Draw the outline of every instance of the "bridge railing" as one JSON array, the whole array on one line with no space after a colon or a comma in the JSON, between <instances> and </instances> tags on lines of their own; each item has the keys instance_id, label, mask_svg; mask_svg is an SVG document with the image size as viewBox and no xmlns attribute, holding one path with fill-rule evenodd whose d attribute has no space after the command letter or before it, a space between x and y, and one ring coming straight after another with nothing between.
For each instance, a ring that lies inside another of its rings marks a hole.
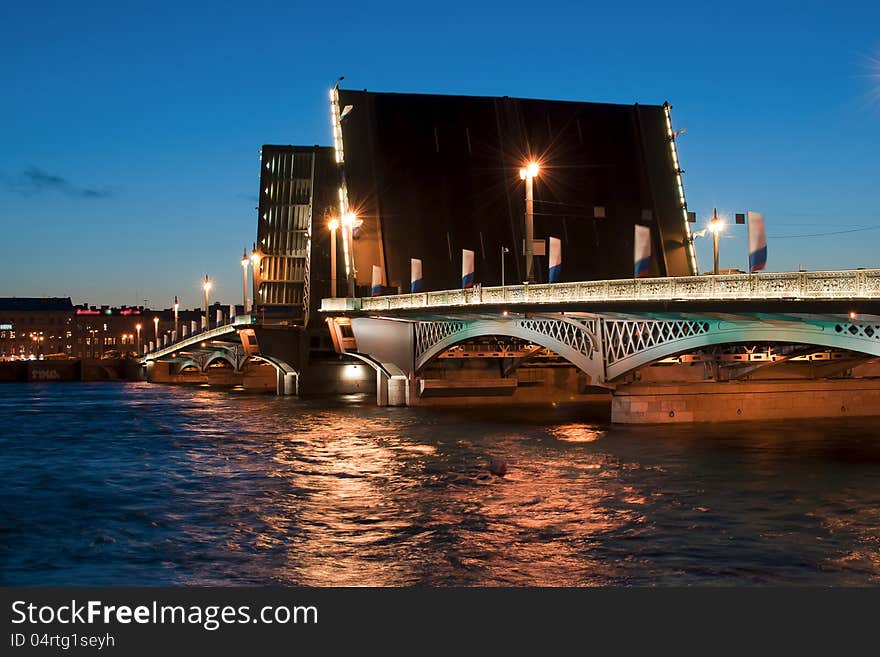
<instances>
[{"instance_id":1,"label":"bridge railing","mask_svg":"<svg viewBox=\"0 0 880 657\"><path fill-rule=\"evenodd\" d=\"M880 299L880 269L713 275L576 282L570 283L497 286L351 299L341 298L323 299L321 310L325 312L368 311L459 306L478 304L553 304L573 302L728 300L805 299Z\"/></svg>"},{"instance_id":2,"label":"bridge railing","mask_svg":"<svg viewBox=\"0 0 880 657\"><path fill-rule=\"evenodd\" d=\"M181 338L174 342L147 352L142 356L142 360L153 360L167 355L179 350L188 345L216 338L234 331L239 327L248 325L253 323L254 319L251 315L242 315L236 317L233 321L214 328L191 334Z\"/></svg>"}]
</instances>

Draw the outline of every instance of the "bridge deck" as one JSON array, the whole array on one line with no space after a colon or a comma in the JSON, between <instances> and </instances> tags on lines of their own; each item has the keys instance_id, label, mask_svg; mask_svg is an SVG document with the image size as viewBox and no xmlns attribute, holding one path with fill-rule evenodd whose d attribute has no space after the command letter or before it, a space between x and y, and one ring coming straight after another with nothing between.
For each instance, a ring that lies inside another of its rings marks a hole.
<instances>
[{"instance_id":1,"label":"bridge deck","mask_svg":"<svg viewBox=\"0 0 880 657\"><path fill-rule=\"evenodd\" d=\"M750 301L785 300L794 301L817 301L859 299L880 300L880 268L832 271L707 275L699 276L612 280L533 285L527 284L438 291L422 293L359 298L326 298L322 300L321 312L333 314L343 314L351 312L367 312L484 306L551 305L621 302L643 303L661 302Z\"/></svg>"},{"instance_id":2,"label":"bridge deck","mask_svg":"<svg viewBox=\"0 0 880 657\"><path fill-rule=\"evenodd\" d=\"M237 317L230 323L215 328L190 335L178 341L163 347L147 353L141 358L141 362L145 363L149 361L159 359L207 340L212 340L225 335L237 332L238 329L252 324L254 320L251 315L243 315Z\"/></svg>"}]
</instances>

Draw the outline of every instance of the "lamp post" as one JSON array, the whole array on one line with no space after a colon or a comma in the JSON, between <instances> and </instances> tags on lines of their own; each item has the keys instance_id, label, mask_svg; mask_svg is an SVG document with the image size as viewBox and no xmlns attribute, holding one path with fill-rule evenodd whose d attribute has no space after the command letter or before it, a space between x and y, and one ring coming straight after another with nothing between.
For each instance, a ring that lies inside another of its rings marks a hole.
<instances>
[{"instance_id":1,"label":"lamp post","mask_svg":"<svg viewBox=\"0 0 880 657\"><path fill-rule=\"evenodd\" d=\"M211 281L209 279L207 273L204 280L203 285L205 300L205 325L206 329L210 329L209 301L209 293L211 289L212 285Z\"/></svg>"},{"instance_id":2,"label":"lamp post","mask_svg":"<svg viewBox=\"0 0 880 657\"><path fill-rule=\"evenodd\" d=\"M175 337L179 337L179 300L177 295L175 295L174 304L174 327Z\"/></svg>"},{"instance_id":3,"label":"lamp post","mask_svg":"<svg viewBox=\"0 0 880 657\"><path fill-rule=\"evenodd\" d=\"M341 219L341 223L343 228L343 240L344 254L346 262L347 286L347 296L351 298L355 297L355 285L356 275L353 248L353 228L361 225L364 221L360 219L352 212L346 212Z\"/></svg>"},{"instance_id":4,"label":"lamp post","mask_svg":"<svg viewBox=\"0 0 880 657\"><path fill-rule=\"evenodd\" d=\"M258 278L260 270L261 254L256 250L256 246L254 243L250 257L251 261L253 282L253 311L256 312L256 307L258 300L259 283Z\"/></svg>"},{"instance_id":5,"label":"lamp post","mask_svg":"<svg viewBox=\"0 0 880 657\"><path fill-rule=\"evenodd\" d=\"M158 346L159 342L159 335L158 331L159 321L159 317L155 316L153 319L154 324L154 328L155 338L157 346Z\"/></svg>"},{"instance_id":6,"label":"lamp post","mask_svg":"<svg viewBox=\"0 0 880 657\"><path fill-rule=\"evenodd\" d=\"M250 261L245 248L243 250L243 254L240 263L242 267L243 275L243 305L242 314L248 314L247 281L247 272Z\"/></svg>"},{"instance_id":7,"label":"lamp post","mask_svg":"<svg viewBox=\"0 0 880 657\"><path fill-rule=\"evenodd\" d=\"M719 275L719 233L723 231L724 227L724 224L722 219L717 216L717 207L713 213L713 217L710 221L708 227L713 236L714 264L714 274Z\"/></svg>"},{"instance_id":8,"label":"lamp post","mask_svg":"<svg viewBox=\"0 0 880 657\"><path fill-rule=\"evenodd\" d=\"M337 231L339 227L339 220L334 218L328 222L328 226L331 235L330 250L330 297L335 298L337 294L337 262L336 247Z\"/></svg>"},{"instance_id":9,"label":"lamp post","mask_svg":"<svg viewBox=\"0 0 880 657\"><path fill-rule=\"evenodd\" d=\"M136 326L137 340L136 351L138 356L142 355L141 354L141 332L142 326L139 322Z\"/></svg>"},{"instance_id":10,"label":"lamp post","mask_svg":"<svg viewBox=\"0 0 880 657\"><path fill-rule=\"evenodd\" d=\"M505 256L509 251L508 247L502 246L501 249L501 283L502 289L505 285Z\"/></svg>"},{"instance_id":11,"label":"lamp post","mask_svg":"<svg viewBox=\"0 0 880 657\"><path fill-rule=\"evenodd\" d=\"M539 167L538 163L534 161L530 161L526 166L520 169L520 178L525 181L525 228L524 232L525 246L525 264L526 280L530 283L534 283L533 254L534 228L533 195L533 189L534 179L539 173Z\"/></svg>"}]
</instances>

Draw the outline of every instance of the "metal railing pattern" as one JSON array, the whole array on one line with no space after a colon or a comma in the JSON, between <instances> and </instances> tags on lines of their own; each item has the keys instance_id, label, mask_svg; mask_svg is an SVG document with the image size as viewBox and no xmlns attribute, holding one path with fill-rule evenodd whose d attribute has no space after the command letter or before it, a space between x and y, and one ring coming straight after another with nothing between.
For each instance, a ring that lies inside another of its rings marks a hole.
<instances>
[{"instance_id":1,"label":"metal railing pattern","mask_svg":"<svg viewBox=\"0 0 880 657\"><path fill-rule=\"evenodd\" d=\"M321 312L346 312L455 307L476 305L557 304L584 302L617 302L733 300L818 300L841 299L880 299L880 269L858 269L852 270L742 274L703 275L699 276L609 280L551 284L529 284L472 288L363 298L326 298L322 300Z\"/></svg>"}]
</instances>

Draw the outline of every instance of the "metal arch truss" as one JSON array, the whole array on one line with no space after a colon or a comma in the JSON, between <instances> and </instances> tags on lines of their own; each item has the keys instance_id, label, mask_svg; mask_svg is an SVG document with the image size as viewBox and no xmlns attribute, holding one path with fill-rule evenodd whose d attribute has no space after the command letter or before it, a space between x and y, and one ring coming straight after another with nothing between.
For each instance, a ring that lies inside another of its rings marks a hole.
<instances>
[{"instance_id":1,"label":"metal arch truss","mask_svg":"<svg viewBox=\"0 0 880 657\"><path fill-rule=\"evenodd\" d=\"M186 352L179 361L180 371L189 366L195 366L199 372L205 372L211 363L219 359L228 362L236 373L242 371L249 357L241 345L235 344L228 345L213 345L210 350Z\"/></svg>"},{"instance_id":2,"label":"metal arch truss","mask_svg":"<svg viewBox=\"0 0 880 657\"><path fill-rule=\"evenodd\" d=\"M496 320L479 319L470 321L454 320L419 321L414 323L414 362L416 372L433 358L456 344L473 338L491 336L503 336L519 338L549 349L578 367L598 383L603 379L602 372L601 346L598 337L598 318L578 319L560 316L531 316L531 317Z\"/></svg>"},{"instance_id":3,"label":"metal arch truss","mask_svg":"<svg viewBox=\"0 0 880 657\"><path fill-rule=\"evenodd\" d=\"M642 352L665 344L692 337L709 333L711 323L700 320L667 320L649 319L645 320L621 319L605 319L602 321L605 361L606 369L618 362Z\"/></svg>"},{"instance_id":4,"label":"metal arch truss","mask_svg":"<svg viewBox=\"0 0 880 657\"><path fill-rule=\"evenodd\" d=\"M605 381L612 381L634 370L671 356L715 345L755 342L799 344L851 351L872 356L880 356L880 326L877 322L837 321L825 319L775 316L771 317L740 317L725 319L603 319L603 344L605 352Z\"/></svg>"},{"instance_id":5,"label":"metal arch truss","mask_svg":"<svg viewBox=\"0 0 880 657\"><path fill-rule=\"evenodd\" d=\"M435 357L458 343L479 337L496 336L516 337L551 350L586 373L594 385L610 382L637 369L671 356L708 346L748 342L773 342L811 345L852 351L880 357L880 322L834 321L793 317L671 318L609 317L594 315L588 318L554 315L542 315L511 319L437 320L414 322L414 364L416 372Z\"/></svg>"}]
</instances>

